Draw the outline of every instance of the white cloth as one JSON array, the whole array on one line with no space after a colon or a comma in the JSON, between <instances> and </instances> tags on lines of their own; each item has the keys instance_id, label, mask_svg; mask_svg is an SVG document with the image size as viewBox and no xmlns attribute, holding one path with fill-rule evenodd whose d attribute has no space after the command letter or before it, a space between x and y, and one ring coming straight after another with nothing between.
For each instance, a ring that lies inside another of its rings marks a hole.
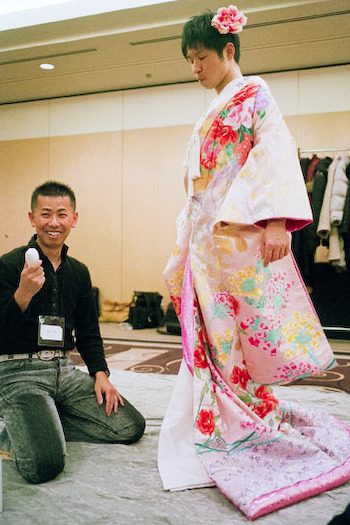
<instances>
[{"instance_id":1,"label":"white cloth","mask_svg":"<svg viewBox=\"0 0 350 525\"><path fill-rule=\"evenodd\" d=\"M180 490L210 486L214 486L214 484L207 475L205 470L199 460L194 447L193 428L193 393L192 378L186 364L183 359L177 378L175 386L160 432L158 450L158 468L165 491L166 490Z\"/></svg>"}]
</instances>

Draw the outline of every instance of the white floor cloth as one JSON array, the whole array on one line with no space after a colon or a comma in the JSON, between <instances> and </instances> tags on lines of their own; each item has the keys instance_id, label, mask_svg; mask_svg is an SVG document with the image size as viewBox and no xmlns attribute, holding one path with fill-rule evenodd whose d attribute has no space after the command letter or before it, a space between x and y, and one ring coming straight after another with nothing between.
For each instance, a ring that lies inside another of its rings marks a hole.
<instances>
[{"instance_id":1,"label":"white floor cloth","mask_svg":"<svg viewBox=\"0 0 350 525\"><path fill-rule=\"evenodd\" d=\"M82 443L69 443L65 470L56 480L40 485L30 485L23 480L9 461L3 461L3 511L0 515L0 523L6 525L164 525L198 525L217 524L217 517L220 516L220 525L238 525L250 523L246 517L227 500L215 487L173 492L163 490L157 466L158 443L160 427L175 385L176 377L152 374L139 374L127 371L112 371L111 380L118 388L147 418L147 427L145 435L140 442L130 446L122 445L98 445ZM333 516L343 511L350 500L350 482L341 487L298 503L256 520L259 525L291 525L297 523L312 525L326 525ZM278 396L312 406L316 406L338 417L350 425L349 396L345 393L310 387L275 387Z\"/></svg>"}]
</instances>

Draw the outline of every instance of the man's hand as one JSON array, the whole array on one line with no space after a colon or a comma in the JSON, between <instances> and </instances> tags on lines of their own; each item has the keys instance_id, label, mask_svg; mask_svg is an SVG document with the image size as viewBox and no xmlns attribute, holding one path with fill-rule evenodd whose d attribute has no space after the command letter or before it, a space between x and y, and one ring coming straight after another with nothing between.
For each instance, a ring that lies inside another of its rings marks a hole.
<instances>
[{"instance_id":1,"label":"man's hand","mask_svg":"<svg viewBox=\"0 0 350 525\"><path fill-rule=\"evenodd\" d=\"M290 238L286 232L285 223L285 219L276 219L268 222L262 236L261 243L261 255L264 261L264 267L267 267L269 263L279 260L286 256L290 250Z\"/></svg>"},{"instance_id":2,"label":"man's hand","mask_svg":"<svg viewBox=\"0 0 350 525\"><path fill-rule=\"evenodd\" d=\"M124 402L121 396L116 389L110 382L107 375L105 371L98 371L95 376L95 392L98 404L102 405L105 399L106 405L106 413L109 417L113 411L117 413L119 403L124 407Z\"/></svg>"},{"instance_id":3,"label":"man's hand","mask_svg":"<svg viewBox=\"0 0 350 525\"><path fill-rule=\"evenodd\" d=\"M40 291L43 286L45 282L45 277L43 268L41 265L42 261L40 260L29 266L25 263L24 267L21 273L19 285L14 295L14 298L23 313L27 308L33 296Z\"/></svg>"}]
</instances>

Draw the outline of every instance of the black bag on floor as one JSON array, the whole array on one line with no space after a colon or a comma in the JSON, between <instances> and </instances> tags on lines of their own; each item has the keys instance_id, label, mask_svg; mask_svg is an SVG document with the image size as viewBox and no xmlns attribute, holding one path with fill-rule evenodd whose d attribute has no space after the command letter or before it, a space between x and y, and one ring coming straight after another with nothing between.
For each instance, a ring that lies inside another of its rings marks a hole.
<instances>
[{"instance_id":1,"label":"black bag on floor","mask_svg":"<svg viewBox=\"0 0 350 525\"><path fill-rule=\"evenodd\" d=\"M156 328L162 325L164 321L164 314L161 307L162 296L157 292L141 292L135 291L130 306L128 322L131 324L134 329Z\"/></svg>"},{"instance_id":2,"label":"black bag on floor","mask_svg":"<svg viewBox=\"0 0 350 525\"><path fill-rule=\"evenodd\" d=\"M167 307L164 322L165 327L168 334L181 335L181 326L173 304L174 303L170 302Z\"/></svg>"}]
</instances>

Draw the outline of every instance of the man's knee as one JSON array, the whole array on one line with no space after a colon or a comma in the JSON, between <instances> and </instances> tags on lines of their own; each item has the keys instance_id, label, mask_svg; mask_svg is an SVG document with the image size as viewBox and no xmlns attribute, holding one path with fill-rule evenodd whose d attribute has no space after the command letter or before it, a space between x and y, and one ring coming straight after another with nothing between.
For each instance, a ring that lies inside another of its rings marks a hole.
<instances>
[{"instance_id":1,"label":"man's knee","mask_svg":"<svg viewBox=\"0 0 350 525\"><path fill-rule=\"evenodd\" d=\"M140 414L140 416L136 422L135 420L134 426L131 430L130 440L127 443L131 444L139 440L143 435L145 430L146 422L145 424L145 420Z\"/></svg>"},{"instance_id":2,"label":"man's knee","mask_svg":"<svg viewBox=\"0 0 350 525\"><path fill-rule=\"evenodd\" d=\"M65 458L64 451L57 451L53 454L51 449L49 454L44 450L37 450L35 456L21 459L16 457L16 466L21 476L30 483L35 484L44 483L54 479L63 471L65 463Z\"/></svg>"},{"instance_id":3,"label":"man's knee","mask_svg":"<svg viewBox=\"0 0 350 525\"><path fill-rule=\"evenodd\" d=\"M17 399L14 409L15 417L8 429L18 471L24 479L31 483L42 483L54 479L64 469L66 445L63 432L56 409L48 398L34 394L29 394Z\"/></svg>"},{"instance_id":4,"label":"man's knee","mask_svg":"<svg viewBox=\"0 0 350 525\"><path fill-rule=\"evenodd\" d=\"M118 441L127 444L131 444L139 440L143 436L145 429L146 423L144 418L135 408L128 404L129 406L129 419L128 423L122 431L118 433Z\"/></svg>"}]
</instances>

